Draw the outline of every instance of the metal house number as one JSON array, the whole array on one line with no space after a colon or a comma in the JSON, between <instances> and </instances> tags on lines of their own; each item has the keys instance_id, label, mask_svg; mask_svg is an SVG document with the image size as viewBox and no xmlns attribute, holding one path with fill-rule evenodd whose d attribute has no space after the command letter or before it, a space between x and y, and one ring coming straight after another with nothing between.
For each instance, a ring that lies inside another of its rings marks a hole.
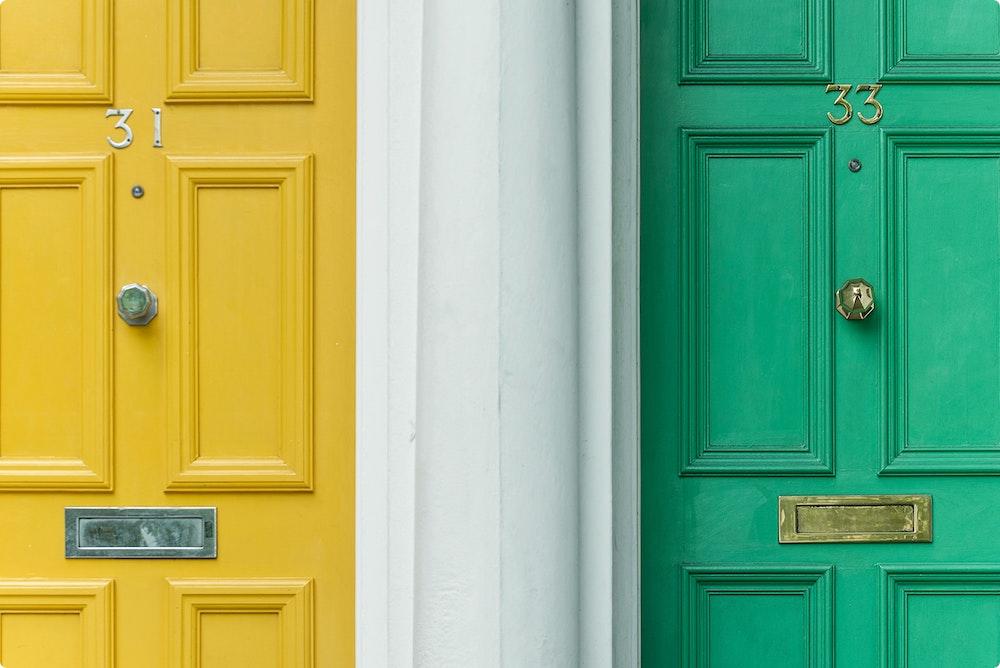
<instances>
[{"instance_id":1,"label":"metal house number","mask_svg":"<svg viewBox=\"0 0 1000 668\"><path fill-rule=\"evenodd\" d=\"M128 122L134 110L130 108L123 108L119 109L106 109L105 118L119 117L113 128L123 131L123 136L120 140L116 140L110 136L106 137L108 142L113 148L120 150L129 147L133 141L133 131ZM160 108L152 108L153 118L153 148L162 148L162 112Z\"/></svg>"},{"instance_id":2,"label":"metal house number","mask_svg":"<svg viewBox=\"0 0 1000 668\"><path fill-rule=\"evenodd\" d=\"M830 122L836 125L843 125L849 122L855 113L850 101L845 98L852 90L852 84L828 84L825 89L825 93L837 92L839 93L833 104L843 107L843 116L836 117L828 111L827 116ZM863 105L871 105L876 112L870 117L858 112L859 119L866 125L874 125L880 121L884 112L883 105L875 98L883 85L879 84L861 84L856 87L856 92L870 92Z\"/></svg>"}]
</instances>

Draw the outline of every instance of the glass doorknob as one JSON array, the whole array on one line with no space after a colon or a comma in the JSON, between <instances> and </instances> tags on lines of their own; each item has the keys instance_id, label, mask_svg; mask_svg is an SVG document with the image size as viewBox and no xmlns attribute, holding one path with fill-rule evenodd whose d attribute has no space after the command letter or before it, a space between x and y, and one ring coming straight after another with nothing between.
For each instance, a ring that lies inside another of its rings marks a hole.
<instances>
[{"instance_id":1,"label":"glass doorknob","mask_svg":"<svg viewBox=\"0 0 1000 668\"><path fill-rule=\"evenodd\" d=\"M117 296L117 311L122 320L131 326L142 326L147 324L157 315L157 297L147 286L133 283L122 286Z\"/></svg>"},{"instance_id":2,"label":"glass doorknob","mask_svg":"<svg viewBox=\"0 0 1000 668\"><path fill-rule=\"evenodd\" d=\"M873 287L865 279L858 278L848 280L836 293L836 309L846 320L862 320L866 318L873 312L875 307Z\"/></svg>"}]
</instances>

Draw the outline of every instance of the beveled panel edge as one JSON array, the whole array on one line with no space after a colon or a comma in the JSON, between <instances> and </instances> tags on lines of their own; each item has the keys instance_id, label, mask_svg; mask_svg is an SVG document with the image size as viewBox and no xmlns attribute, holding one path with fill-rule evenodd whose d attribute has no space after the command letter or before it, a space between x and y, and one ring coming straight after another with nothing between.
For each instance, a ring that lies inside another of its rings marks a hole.
<instances>
[{"instance_id":1,"label":"beveled panel edge","mask_svg":"<svg viewBox=\"0 0 1000 668\"><path fill-rule=\"evenodd\" d=\"M315 408L313 402L313 259L313 154L280 154L280 155L216 156L168 155L167 251L168 261L167 289L178 306L173 317L167 314L167 328L174 343L168 346L168 475L165 490L169 492L210 491L226 492L267 491L310 492L313 488L313 422ZM302 289L297 293L302 301L302 354L288 357L302 360L303 436L300 447L285 458L202 458L190 432L193 427L190 416L185 418L181 411L188 402L183 391L193 372L188 367L197 362L195 354L182 354L189 336L181 325L182 319L191 324L192 320L181 316L192 297L184 297L181 269L189 259L182 245L182 213L190 210L186 202L191 190L202 184L241 185L248 179L260 185L293 180L293 192L285 194L301 212L303 222L300 259ZM181 360L189 360L182 369Z\"/></svg>"},{"instance_id":2,"label":"beveled panel edge","mask_svg":"<svg viewBox=\"0 0 1000 668\"><path fill-rule=\"evenodd\" d=\"M834 590L835 566L831 564L792 564L723 565L717 564L682 564L680 568L682 576L682 666L689 668L706 668L707 664L698 660L707 656L708 625L701 621L707 619L707 599L710 594L752 595L777 592L802 595L808 608L808 617L804 622L808 629L810 665L820 668L832 668L834 648Z\"/></svg>"},{"instance_id":3,"label":"beveled panel edge","mask_svg":"<svg viewBox=\"0 0 1000 668\"><path fill-rule=\"evenodd\" d=\"M943 564L909 563L904 564L880 563L878 567L879 575L879 664L885 668L904 668L906 664L906 605L912 596L944 594L953 596L959 594L980 595L986 593L1000 597L1000 564L947 563Z\"/></svg>"},{"instance_id":4,"label":"beveled panel edge","mask_svg":"<svg viewBox=\"0 0 1000 668\"><path fill-rule=\"evenodd\" d=\"M93 430L100 435L101 441L83 453L85 458L0 458L0 493L7 491L112 491L114 484L114 381L112 354L114 323L112 304L114 252L113 217L114 155L93 153L63 155L36 155L0 154L0 189L6 183L43 186L55 184L78 185L82 187L90 181L94 187L83 195L83 206L86 213L89 196L97 238L93 240L101 256L94 255L101 263L95 293L97 320L102 326L94 351L98 357L96 367L100 377L96 379L94 397L98 404L96 411L98 424ZM16 177L3 178L5 172L18 173Z\"/></svg>"},{"instance_id":5,"label":"beveled panel edge","mask_svg":"<svg viewBox=\"0 0 1000 668\"><path fill-rule=\"evenodd\" d=\"M681 128L680 192L685 193L680 210L680 308L681 384L679 472L683 476L833 476L835 463L832 408L834 396L833 376L830 370L833 359L833 311L828 306L827 295L833 292L833 269L829 251L832 247L831 185L826 176L831 173L833 129L782 129L778 131L765 128ZM690 231L700 213L694 191L700 168L696 158L704 146L743 150L788 148L787 156L801 156L810 161L811 190L815 195L807 205L818 226L821 220L827 221L825 228L809 230L815 234L808 265L817 275L810 277L810 289L816 293L809 316L813 338L809 343L819 342L822 354L814 356L809 367L810 420L807 429L813 447L752 451L710 449L702 443L699 404L702 396L694 394L700 359L698 341L703 339L693 303L696 297L692 281L696 240Z\"/></svg>"},{"instance_id":6,"label":"beveled panel edge","mask_svg":"<svg viewBox=\"0 0 1000 668\"><path fill-rule=\"evenodd\" d=\"M784 84L832 81L833 42L831 0L803 0L803 4L811 9L811 16L807 16L804 35L805 49L803 53L779 58L753 55L709 56L707 46L708 30L703 28L704 8L691 5L704 5L705 0L683 0L681 4L679 76L679 84Z\"/></svg>"},{"instance_id":7,"label":"beveled panel edge","mask_svg":"<svg viewBox=\"0 0 1000 668\"><path fill-rule=\"evenodd\" d=\"M1000 445L965 449L953 447L931 447L909 448L905 445L901 423L903 404L900 391L903 381L899 370L904 363L904 347L898 344L901 325L891 308L884 308L881 319L882 352L882 366L884 374L882 394L884 425L880 430L880 476L919 475L933 476L950 475L976 476L1000 474ZM913 155L955 157L957 151L964 151L973 157L981 157L986 153L1000 158L1000 131L994 128L974 127L947 127L880 129L881 155L884 161L881 214L882 273L885 286L883 304L899 303L896 295L899 291L894 253L897 247L896 212L900 210L901 198L905 191L901 166Z\"/></svg>"},{"instance_id":8,"label":"beveled panel edge","mask_svg":"<svg viewBox=\"0 0 1000 668\"><path fill-rule=\"evenodd\" d=\"M907 54L905 50L904 37L900 29L904 22L905 0L885 0L880 3L880 32L881 56L879 60L879 81L939 83L966 83L1000 81L1000 55L991 57L978 55L961 56L928 54L922 55ZM965 63L956 67L955 63Z\"/></svg>"},{"instance_id":9,"label":"beveled panel edge","mask_svg":"<svg viewBox=\"0 0 1000 668\"><path fill-rule=\"evenodd\" d=\"M85 668L110 668L114 665L115 647L115 580L108 578L62 579L7 578L0 580L0 611L4 610L4 598L8 596L15 598L16 603L10 607L12 611L43 615L47 613L58 614L77 613L81 619L82 636L85 640L82 646L81 665Z\"/></svg>"},{"instance_id":10,"label":"beveled panel edge","mask_svg":"<svg viewBox=\"0 0 1000 668\"><path fill-rule=\"evenodd\" d=\"M231 71L198 71L194 65L197 61L194 38L187 35L193 32L192 19L186 17L188 0L169 0L167 39L167 86L165 100L170 103L265 102L312 102L314 97L315 27L314 0L278 0L284 5L289 2L295 3L295 15L299 22L283 20L284 31L282 41L294 62L285 62L285 69L274 71L237 70Z\"/></svg>"},{"instance_id":11,"label":"beveled panel edge","mask_svg":"<svg viewBox=\"0 0 1000 668\"><path fill-rule=\"evenodd\" d=\"M315 659L314 638L314 582L312 578L274 578L262 577L235 579L200 579L166 578L170 613L168 620L169 654L169 665L178 668L198 668L200 635L195 621L202 610L224 614L247 612L278 613L281 632L281 664L283 668L313 668Z\"/></svg>"},{"instance_id":12,"label":"beveled panel edge","mask_svg":"<svg viewBox=\"0 0 1000 668\"><path fill-rule=\"evenodd\" d=\"M93 0L93 47L85 56L84 61L90 63L93 71L89 73L85 71L60 74L23 72L0 74L0 104L9 105L91 105L110 104L113 100L114 74L114 5L112 0Z\"/></svg>"},{"instance_id":13,"label":"beveled panel edge","mask_svg":"<svg viewBox=\"0 0 1000 668\"><path fill-rule=\"evenodd\" d=\"M897 542L924 543L932 542L932 495L919 494L917 495L848 495L778 496L778 542L782 544L807 543L893 543ZM804 505L813 506L890 506L911 505L914 509L914 532L894 532L840 533L820 534L816 533L802 534L797 531L797 508Z\"/></svg>"}]
</instances>

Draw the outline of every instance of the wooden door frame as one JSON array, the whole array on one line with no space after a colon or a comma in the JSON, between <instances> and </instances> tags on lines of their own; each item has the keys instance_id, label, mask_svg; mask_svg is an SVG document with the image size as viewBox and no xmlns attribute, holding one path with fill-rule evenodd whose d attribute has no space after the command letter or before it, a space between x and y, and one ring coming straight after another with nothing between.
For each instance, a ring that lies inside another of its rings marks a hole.
<instances>
[{"instance_id":1,"label":"wooden door frame","mask_svg":"<svg viewBox=\"0 0 1000 668\"><path fill-rule=\"evenodd\" d=\"M356 502L356 648L358 666L413 665L415 497L417 475L412 448L416 410L418 323L417 279L419 230L421 88L424 0L358 0ZM578 582L581 665L599 665L634 666L639 664L639 505L638 283L639 157L638 0L577 0L577 134L578 234L580 271L578 332L580 339L579 563Z\"/></svg>"}]
</instances>

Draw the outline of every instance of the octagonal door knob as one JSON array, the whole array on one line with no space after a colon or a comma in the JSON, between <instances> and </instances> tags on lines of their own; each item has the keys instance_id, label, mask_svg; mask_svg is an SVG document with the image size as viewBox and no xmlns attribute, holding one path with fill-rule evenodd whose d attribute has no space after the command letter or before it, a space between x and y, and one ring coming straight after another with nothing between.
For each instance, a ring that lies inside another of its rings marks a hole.
<instances>
[{"instance_id":1,"label":"octagonal door knob","mask_svg":"<svg viewBox=\"0 0 1000 668\"><path fill-rule=\"evenodd\" d=\"M866 318L874 311L875 306L873 286L863 279L858 278L847 280L836 293L836 309L846 320L862 320Z\"/></svg>"},{"instance_id":2,"label":"octagonal door knob","mask_svg":"<svg viewBox=\"0 0 1000 668\"><path fill-rule=\"evenodd\" d=\"M122 320L131 326L142 326L147 324L156 316L158 308L156 295L145 285L135 283L131 283L121 287L116 300L118 313Z\"/></svg>"}]
</instances>

